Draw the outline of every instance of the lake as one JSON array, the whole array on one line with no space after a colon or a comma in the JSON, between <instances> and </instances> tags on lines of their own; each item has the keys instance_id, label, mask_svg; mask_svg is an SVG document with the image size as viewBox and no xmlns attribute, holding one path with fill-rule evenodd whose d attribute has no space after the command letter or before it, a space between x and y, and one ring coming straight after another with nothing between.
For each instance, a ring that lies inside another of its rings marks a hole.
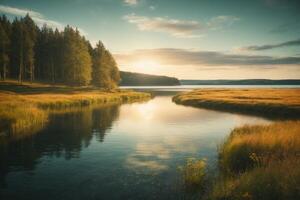
<instances>
[{"instance_id":1,"label":"lake","mask_svg":"<svg viewBox=\"0 0 300 200\"><path fill-rule=\"evenodd\" d=\"M1 199L68 199L72 200L81 199L182 199L188 197L192 197L181 189L179 167L185 163L188 158L206 158L211 173L216 172L217 156L217 147L229 134L234 127L248 124L269 123L269 120L258 117L228 113L189 107L174 104L171 99L177 92L192 88L182 87L157 87L137 88L141 90L149 90L156 94L154 98L146 102L118 105L110 105L98 107L89 107L51 115L48 124L36 134L23 138L1 138L0 183Z\"/></svg>"}]
</instances>

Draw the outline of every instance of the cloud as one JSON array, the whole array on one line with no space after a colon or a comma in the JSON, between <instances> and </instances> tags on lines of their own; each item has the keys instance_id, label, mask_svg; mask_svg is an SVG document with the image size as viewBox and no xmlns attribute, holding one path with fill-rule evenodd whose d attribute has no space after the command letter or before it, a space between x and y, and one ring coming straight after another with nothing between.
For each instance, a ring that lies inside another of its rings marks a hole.
<instances>
[{"instance_id":1,"label":"cloud","mask_svg":"<svg viewBox=\"0 0 300 200\"><path fill-rule=\"evenodd\" d=\"M138 4L138 0L124 0L123 2L127 5L133 6L131 5L137 5Z\"/></svg>"},{"instance_id":2,"label":"cloud","mask_svg":"<svg viewBox=\"0 0 300 200\"><path fill-rule=\"evenodd\" d=\"M218 30L223 28L227 26L228 27L230 26L235 22L239 20L239 18L232 16L218 16L211 19L211 20L207 22L207 28L214 30Z\"/></svg>"},{"instance_id":3,"label":"cloud","mask_svg":"<svg viewBox=\"0 0 300 200\"><path fill-rule=\"evenodd\" d=\"M148 7L150 8L149 9L153 11L154 9L155 11L156 7L152 5Z\"/></svg>"},{"instance_id":4,"label":"cloud","mask_svg":"<svg viewBox=\"0 0 300 200\"><path fill-rule=\"evenodd\" d=\"M198 21L192 20L183 20L173 19L166 17L153 17L139 16L133 13L134 14L126 15L122 18L130 23L137 25L138 29L142 31L147 31L162 32L167 33L175 37L180 38L194 38L201 37L204 31L221 29L225 26L229 26L233 23L239 19L231 16L220 16L213 18L206 23L202 23Z\"/></svg>"},{"instance_id":5,"label":"cloud","mask_svg":"<svg viewBox=\"0 0 300 200\"><path fill-rule=\"evenodd\" d=\"M7 6L0 5L0 12L16 16L22 16L22 17L28 14L34 20L37 25L41 27L46 24L48 26L52 28L56 28L60 30L63 30L65 26L65 25L59 22L52 20L48 19L42 14L38 12L31 10L23 8L18 8ZM79 28L77 28L83 35L87 35L87 33L83 30Z\"/></svg>"},{"instance_id":6,"label":"cloud","mask_svg":"<svg viewBox=\"0 0 300 200\"><path fill-rule=\"evenodd\" d=\"M281 43L276 44L260 45L256 45L244 47L239 48L238 50L245 51L259 51L272 49L276 48L292 46L299 46L300 44L300 39L296 39L298 40L293 40Z\"/></svg>"},{"instance_id":7,"label":"cloud","mask_svg":"<svg viewBox=\"0 0 300 200\"><path fill-rule=\"evenodd\" d=\"M117 61L122 65L130 63L134 63L136 60L143 59L148 59L150 58L157 61L162 65L191 66L197 66L201 67L206 66L256 66L261 66L286 65L300 65L300 57L296 56L290 57L278 57L266 56L252 55L230 54L226 54L221 52L213 51L198 51L185 49L167 48L162 48L160 49L151 49L137 50L130 53L124 54L115 54Z\"/></svg>"}]
</instances>

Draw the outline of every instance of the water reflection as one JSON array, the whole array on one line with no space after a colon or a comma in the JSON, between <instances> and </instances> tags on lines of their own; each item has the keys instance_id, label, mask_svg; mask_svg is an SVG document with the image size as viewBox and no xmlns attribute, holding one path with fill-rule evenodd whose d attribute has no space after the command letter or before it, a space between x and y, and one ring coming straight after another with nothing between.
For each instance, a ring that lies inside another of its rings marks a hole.
<instances>
[{"instance_id":1,"label":"water reflection","mask_svg":"<svg viewBox=\"0 0 300 200\"><path fill-rule=\"evenodd\" d=\"M118 126L126 129L128 135L138 139L133 152L127 156L125 164L130 170L143 171L149 170L153 172L164 171L174 168L174 164L169 161L171 160L192 157L203 157L208 158L210 165L214 165L216 158L216 149L218 145L224 138L224 133L229 133L231 129L237 125L256 123L265 123L269 121L258 118L239 115L235 115L228 113L188 107L177 105L170 102L170 96L157 96L156 98L143 104L123 105L120 112L120 121L118 121Z\"/></svg>"},{"instance_id":2,"label":"water reflection","mask_svg":"<svg viewBox=\"0 0 300 200\"><path fill-rule=\"evenodd\" d=\"M36 165L39 163L39 159L44 156L55 157L64 157L65 159L78 158L82 149L89 146L94 136L99 142L103 142L107 131L111 128L114 121L118 118L119 112L119 105L110 105L108 106L103 106L96 108L90 108L78 109L74 111L70 111L63 113L51 115L48 125L41 131L29 137L26 137L22 139L17 139L10 136L5 138L1 137L0 154L0 183L3 188L5 185L5 177L7 173L11 171L30 170L34 170Z\"/></svg>"},{"instance_id":3,"label":"water reflection","mask_svg":"<svg viewBox=\"0 0 300 200\"><path fill-rule=\"evenodd\" d=\"M182 192L175 186L178 166L183 164L188 157L207 158L209 167L213 168L216 163L217 147L235 126L247 123L265 123L269 121L259 118L176 105L171 101L172 93L167 95L159 95L150 101L139 104L127 104L120 106L116 105L97 108L86 108L50 116L49 124L37 134L21 139L4 138L0 147L0 179L1 183L0 194L4 194L4 199L22 199L25 195L29 199L125 199L182 199Z\"/></svg>"}]
</instances>

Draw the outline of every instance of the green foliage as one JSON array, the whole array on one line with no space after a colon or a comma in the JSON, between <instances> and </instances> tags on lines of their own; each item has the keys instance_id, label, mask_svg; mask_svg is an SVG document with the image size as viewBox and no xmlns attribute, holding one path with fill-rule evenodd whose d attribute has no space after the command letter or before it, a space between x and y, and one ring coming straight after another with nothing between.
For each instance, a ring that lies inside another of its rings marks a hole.
<instances>
[{"instance_id":1,"label":"green foliage","mask_svg":"<svg viewBox=\"0 0 300 200\"><path fill-rule=\"evenodd\" d=\"M100 87L105 88L113 88L117 87L120 77L119 71L117 67L117 65L114 59L107 49L106 50L103 44L99 41L96 46L96 47L92 52L92 56L93 64L92 69L93 67L93 84Z\"/></svg>"},{"instance_id":2,"label":"green foliage","mask_svg":"<svg viewBox=\"0 0 300 200\"><path fill-rule=\"evenodd\" d=\"M64 51L63 58L63 65L66 79L70 81L68 82L73 85L89 85L91 78L91 58L88 51L88 47L83 39L80 35L78 30L73 30L71 27L67 26L64 31L64 35L63 42L64 40L63 51Z\"/></svg>"},{"instance_id":3,"label":"green foliage","mask_svg":"<svg viewBox=\"0 0 300 200\"><path fill-rule=\"evenodd\" d=\"M0 79L1 79L5 80L7 73L7 67L9 63L8 50L9 38L3 26L0 23Z\"/></svg>"},{"instance_id":4,"label":"green foliage","mask_svg":"<svg viewBox=\"0 0 300 200\"><path fill-rule=\"evenodd\" d=\"M28 80L31 82L35 80L52 83L59 83L76 86L85 86L91 83L97 86L110 89L117 87L120 77L117 65L113 57L107 49L100 42L94 50L91 44L84 37L80 35L79 31L69 26L65 27L64 31L53 30L45 25L40 29L28 15L23 18L16 18L12 23L3 15L0 19L0 78L4 79L5 77L16 79L20 82Z\"/></svg>"}]
</instances>

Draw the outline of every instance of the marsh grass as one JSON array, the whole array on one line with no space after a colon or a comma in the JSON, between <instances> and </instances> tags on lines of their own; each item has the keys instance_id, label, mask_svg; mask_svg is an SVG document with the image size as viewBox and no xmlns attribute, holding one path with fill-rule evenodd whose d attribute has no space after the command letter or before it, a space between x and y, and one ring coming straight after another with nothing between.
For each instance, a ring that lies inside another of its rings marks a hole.
<instances>
[{"instance_id":1,"label":"marsh grass","mask_svg":"<svg viewBox=\"0 0 300 200\"><path fill-rule=\"evenodd\" d=\"M136 92L128 90L102 90L95 88L74 88L62 86L51 86L40 84L27 84L21 85L11 81L9 82L0 82L0 135L12 135L17 138L32 134L40 129L47 122L49 113L51 113L72 108L89 106L94 105L102 105L114 103L119 103L141 101L151 98L150 94Z\"/></svg>"},{"instance_id":2,"label":"marsh grass","mask_svg":"<svg viewBox=\"0 0 300 200\"><path fill-rule=\"evenodd\" d=\"M283 160L291 158L298 158L300 155L300 121L286 121L284 122L278 122L268 125L258 125L250 126L246 125L240 128L234 129L226 142L221 146L219 154L220 156L220 166L224 168L223 171L230 173L239 173L257 166L264 166L271 162Z\"/></svg>"},{"instance_id":3,"label":"marsh grass","mask_svg":"<svg viewBox=\"0 0 300 200\"><path fill-rule=\"evenodd\" d=\"M299 118L300 114L300 89L201 89L180 94L173 97L173 101L179 104L205 108L225 111L242 113L258 115L267 117L272 118Z\"/></svg>"},{"instance_id":4,"label":"marsh grass","mask_svg":"<svg viewBox=\"0 0 300 200\"><path fill-rule=\"evenodd\" d=\"M219 156L221 176L214 185L211 199L227 199L272 200L285 200L300 199L300 134L300 121L286 121L284 122L276 122L270 125L246 126L234 129L228 139L220 148Z\"/></svg>"},{"instance_id":5,"label":"marsh grass","mask_svg":"<svg viewBox=\"0 0 300 200\"><path fill-rule=\"evenodd\" d=\"M178 167L179 170L182 176L181 180L182 180L185 190L196 190L203 189L206 176L206 160L204 159L198 160L194 158L190 158L186 161L185 165Z\"/></svg>"}]
</instances>

